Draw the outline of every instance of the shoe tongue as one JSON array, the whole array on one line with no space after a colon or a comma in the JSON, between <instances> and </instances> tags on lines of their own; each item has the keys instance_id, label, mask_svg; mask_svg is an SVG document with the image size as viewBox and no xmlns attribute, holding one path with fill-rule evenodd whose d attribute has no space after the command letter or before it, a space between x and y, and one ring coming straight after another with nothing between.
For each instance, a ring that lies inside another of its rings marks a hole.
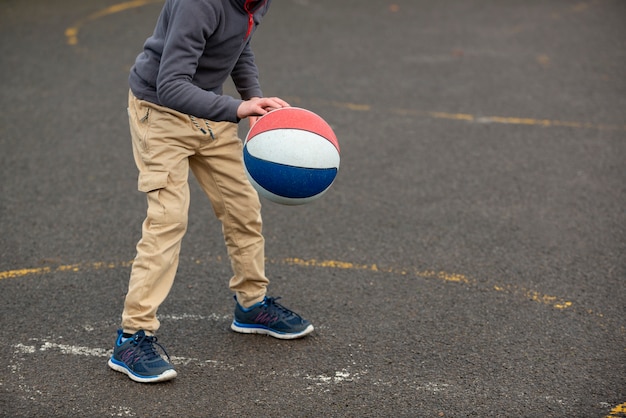
<instances>
[{"instance_id":1,"label":"shoe tongue","mask_svg":"<svg viewBox=\"0 0 626 418\"><path fill-rule=\"evenodd\" d=\"M132 338L136 340L136 341L140 341L145 337L146 337L145 331L141 330L134 334Z\"/></svg>"}]
</instances>

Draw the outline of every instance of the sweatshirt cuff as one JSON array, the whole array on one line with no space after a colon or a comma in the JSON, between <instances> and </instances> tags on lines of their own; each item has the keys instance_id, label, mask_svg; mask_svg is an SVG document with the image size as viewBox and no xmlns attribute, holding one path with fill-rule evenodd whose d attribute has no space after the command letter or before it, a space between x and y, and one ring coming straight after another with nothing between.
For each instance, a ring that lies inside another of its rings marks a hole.
<instances>
[{"instance_id":1,"label":"sweatshirt cuff","mask_svg":"<svg viewBox=\"0 0 626 418\"><path fill-rule=\"evenodd\" d=\"M243 100L235 99L229 103L228 106L227 112L229 120L229 121L238 123L241 119L237 116L237 111Z\"/></svg>"}]
</instances>

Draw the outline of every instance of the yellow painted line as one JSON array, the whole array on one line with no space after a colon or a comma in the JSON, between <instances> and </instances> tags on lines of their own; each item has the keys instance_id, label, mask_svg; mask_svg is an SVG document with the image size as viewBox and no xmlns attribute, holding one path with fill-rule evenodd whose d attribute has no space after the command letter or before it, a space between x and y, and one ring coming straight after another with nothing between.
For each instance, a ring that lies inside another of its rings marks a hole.
<instances>
[{"instance_id":1,"label":"yellow painted line","mask_svg":"<svg viewBox=\"0 0 626 418\"><path fill-rule=\"evenodd\" d=\"M581 129L608 130L626 130L626 125L595 124L586 122L566 121L550 119L543 119L516 117L492 116L480 116L463 113L456 113L438 112L430 111L426 112L417 110L396 108L392 109L392 113L403 115L426 115L432 118L452 120L468 122L478 124L492 124L521 125L543 127L559 127Z\"/></svg>"},{"instance_id":2,"label":"yellow painted line","mask_svg":"<svg viewBox=\"0 0 626 418\"><path fill-rule=\"evenodd\" d=\"M131 9L141 7L153 3L160 3L164 0L134 0L127 2L116 4L96 12L76 22L70 27L68 27L65 31L66 40L68 45L78 45L78 35L81 28L86 24L101 18L107 16Z\"/></svg>"},{"instance_id":3,"label":"yellow painted line","mask_svg":"<svg viewBox=\"0 0 626 418\"><path fill-rule=\"evenodd\" d=\"M550 67L550 61L551 61L549 56L545 54L540 54L536 56L536 62L543 67L546 68Z\"/></svg>"},{"instance_id":4,"label":"yellow painted line","mask_svg":"<svg viewBox=\"0 0 626 418\"><path fill-rule=\"evenodd\" d=\"M291 258L287 258L279 260L266 259L266 263L310 267L355 270L363 270L378 273L385 273L403 276L408 276L439 280L450 283L477 286L477 281L463 274L432 270L421 270L412 268L382 267L376 264L360 264L336 260L326 260ZM0 280L23 277L30 275L38 275L56 272L77 272L89 270L124 268L132 266L132 261L126 262L104 262L82 263L56 266L56 268L48 267L21 269L0 272ZM509 294L521 294L529 300L561 310L573 307L573 302L554 296L543 294L539 292L512 285L493 286L492 290ZM222 262L222 257L215 257L214 261ZM202 264L202 260L196 260L195 264Z\"/></svg>"},{"instance_id":5,"label":"yellow painted line","mask_svg":"<svg viewBox=\"0 0 626 418\"><path fill-rule=\"evenodd\" d=\"M425 270L416 270L396 268L382 268L375 264L358 264L333 260L322 260L310 259L306 260L297 258L288 258L278 261L282 264L294 265L308 267L315 267L358 270L366 270L374 272L378 272L389 273L397 275L411 275L426 278L434 278L449 282L458 283L471 284L475 282L462 274L449 273L441 271Z\"/></svg>"},{"instance_id":6,"label":"yellow painted line","mask_svg":"<svg viewBox=\"0 0 626 418\"><path fill-rule=\"evenodd\" d=\"M41 274L48 273L52 271L52 269L48 267L41 268L33 268L13 270L5 271L0 273L0 279L16 278L29 275L37 274Z\"/></svg>"},{"instance_id":7,"label":"yellow painted line","mask_svg":"<svg viewBox=\"0 0 626 418\"><path fill-rule=\"evenodd\" d=\"M494 116L481 116L465 113L455 113L432 111L423 111L415 109L403 108L394 108L386 111L395 114L405 116L425 116L436 119L442 119L467 122L478 124L496 124L521 125L543 127L559 127L581 129L608 130L626 130L626 125L595 124L586 122L568 121L549 119L542 119L518 117ZM333 107L356 111L371 111L379 113L382 111L371 106L366 104L349 103L330 101L325 101L312 99L308 101L313 104ZM303 99L293 97L289 99L295 103L304 103Z\"/></svg>"},{"instance_id":8,"label":"yellow painted line","mask_svg":"<svg viewBox=\"0 0 626 418\"><path fill-rule=\"evenodd\" d=\"M128 267L133 264L132 262L110 263L99 262L89 263L83 263L67 265L61 265L54 268L50 267L30 268L5 271L0 271L0 280L7 279L17 278L30 275L45 274L55 272L76 272L88 270L112 269L122 267Z\"/></svg>"},{"instance_id":9,"label":"yellow painted line","mask_svg":"<svg viewBox=\"0 0 626 418\"><path fill-rule=\"evenodd\" d=\"M374 272L380 272L406 276L407 275L424 278L441 280L446 282L470 285L476 285L476 280L462 274L431 270L405 269L392 267L390 268L383 268L376 264L357 264L333 260L321 260L311 259L305 260L297 258L287 258L279 261L279 263L300 266L360 270L366 270ZM494 286L493 289L497 291L512 294L522 294L528 299L542 304L551 306L556 309L563 310L573 306L573 302L558 297L511 285L504 286Z\"/></svg>"},{"instance_id":10,"label":"yellow painted line","mask_svg":"<svg viewBox=\"0 0 626 418\"><path fill-rule=\"evenodd\" d=\"M476 117L470 114L457 113L435 112L427 112L429 116L439 119L447 119L463 121L475 122Z\"/></svg>"},{"instance_id":11,"label":"yellow painted line","mask_svg":"<svg viewBox=\"0 0 626 418\"><path fill-rule=\"evenodd\" d=\"M545 294L532 290L521 287L511 285L503 286L496 286L492 287L495 291L507 293L521 293L528 299L533 301L554 307L556 309L564 310L573 306L573 302L554 296Z\"/></svg>"},{"instance_id":12,"label":"yellow painted line","mask_svg":"<svg viewBox=\"0 0 626 418\"><path fill-rule=\"evenodd\" d=\"M626 402L623 403L614 407L606 417L607 418L619 418L626 417Z\"/></svg>"},{"instance_id":13,"label":"yellow painted line","mask_svg":"<svg viewBox=\"0 0 626 418\"><path fill-rule=\"evenodd\" d=\"M337 107L346 108L353 111L371 111L372 109L373 108L369 105L365 104L360 104L344 102L331 102L333 106Z\"/></svg>"}]
</instances>

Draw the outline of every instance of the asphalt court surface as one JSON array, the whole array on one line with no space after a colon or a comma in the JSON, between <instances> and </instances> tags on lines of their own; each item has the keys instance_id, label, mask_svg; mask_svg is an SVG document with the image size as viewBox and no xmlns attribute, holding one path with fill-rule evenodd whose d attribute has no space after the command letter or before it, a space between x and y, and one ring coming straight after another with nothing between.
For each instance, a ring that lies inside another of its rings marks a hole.
<instances>
[{"instance_id":1,"label":"asphalt court surface","mask_svg":"<svg viewBox=\"0 0 626 418\"><path fill-rule=\"evenodd\" d=\"M253 41L264 91L321 114L335 130L342 148L341 171L332 189L319 201L297 208L263 202L270 292L314 322L317 332L299 342L230 333L232 302L227 286L230 270L219 226L194 180L190 219L175 287L159 312L162 325L158 335L175 362L179 376L169 383L142 386L107 368L146 202L137 190L125 111L128 69L151 31L163 1L79 0L0 2L0 176L0 416L215 416L598 417L626 417L625 261L626 61L626 2L618 0L528 2L461 0L445 1L276 0Z\"/></svg>"}]
</instances>

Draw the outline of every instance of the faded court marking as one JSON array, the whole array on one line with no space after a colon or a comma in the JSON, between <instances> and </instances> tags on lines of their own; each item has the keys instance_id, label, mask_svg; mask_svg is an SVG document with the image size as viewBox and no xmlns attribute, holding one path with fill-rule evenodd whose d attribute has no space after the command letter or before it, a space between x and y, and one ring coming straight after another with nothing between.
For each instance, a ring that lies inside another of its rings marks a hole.
<instances>
[{"instance_id":1,"label":"faded court marking","mask_svg":"<svg viewBox=\"0 0 626 418\"><path fill-rule=\"evenodd\" d=\"M326 260L291 258L277 260L267 259L266 263L273 264L291 265L303 267L357 270L365 270L375 274L390 274L415 278L440 280L447 283L464 285L470 288L486 289L500 293L520 296L532 301L560 310L568 309L574 306L574 302L561 297L545 294L541 292L512 284L486 284L463 274L431 270L421 270L413 268L386 267L375 264L360 264L336 260ZM127 268L132 265L132 260L123 262L104 262L82 263L51 267L27 268L4 271L0 271L0 280L17 278L34 275L47 274L55 272L68 272L72 273L84 271L108 269ZM221 257L209 258L206 262L223 262ZM201 264L205 261L197 259L195 264Z\"/></svg>"}]
</instances>

